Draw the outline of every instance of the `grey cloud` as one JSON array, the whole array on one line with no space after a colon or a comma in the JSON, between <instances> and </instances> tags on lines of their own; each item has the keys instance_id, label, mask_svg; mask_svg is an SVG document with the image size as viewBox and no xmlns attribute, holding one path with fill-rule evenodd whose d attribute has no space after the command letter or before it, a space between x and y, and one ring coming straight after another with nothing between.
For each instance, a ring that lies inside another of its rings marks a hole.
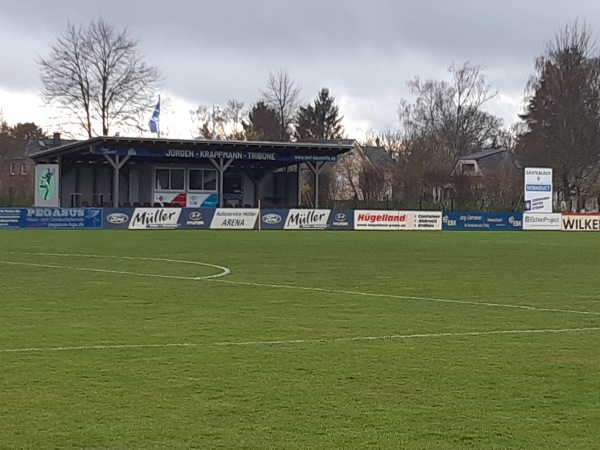
<instances>
[{"instance_id":1,"label":"grey cloud","mask_svg":"<svg viewBox=\"0 0 600 450\"><path fill-rule=\"evenodd\" d=\"M535 58L558 29L575 18L586 19L595 31L600 31L600 3L589 0L574 2L534 0L530 1L446 0L415 2L391 0L252 0L212 0L208 1L176 0L106 0L102 2L83 2L79 0L36 0L15 2L4 0L0 20L0 40L13 44L0 48L0 58L10 63L0 77L0 88L37 92L41 89L35 57L47 54L54 39L63 32L68 22L84 25L100 18L119 28L127 27L132 36L139 39L141 50L148 61L161 67L165 77L164 89L193 103L225 103L228 98L243 100L249 105L257 99L269 72L283 68L302 86L304 101L311 101L321 87L329 87L334 96L352 96L361 107L352 112L354 121L368 121L377 129L396 122L396 107L401 97L408 97L406 82L414 77L442 79L451 62L485 64L489 82L504 96L521 97ZM515 121L515 114L504 103L495 109L510 121Z\"/></svg>"}]
</instances>

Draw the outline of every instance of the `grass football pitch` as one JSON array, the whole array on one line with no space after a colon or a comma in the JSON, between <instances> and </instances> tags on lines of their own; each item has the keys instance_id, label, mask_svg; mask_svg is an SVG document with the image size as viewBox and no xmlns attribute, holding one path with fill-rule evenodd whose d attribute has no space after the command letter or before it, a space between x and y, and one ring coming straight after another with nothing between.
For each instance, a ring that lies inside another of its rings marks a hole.
<instances>
[{"instance_id":1,"label":"grass football pitch","mask_svg":"<svg viewBox=\"0 0 600 450\"><path fill-rule=\"evenodd\" d=\"M600 242L594 233L526 232L276 232L240 231L57 231L21 230L0 232L0 448L153 448L264 449L390 448L397 449L513 448L594 449L600 443Z\"/></svg>"}]
</instances>

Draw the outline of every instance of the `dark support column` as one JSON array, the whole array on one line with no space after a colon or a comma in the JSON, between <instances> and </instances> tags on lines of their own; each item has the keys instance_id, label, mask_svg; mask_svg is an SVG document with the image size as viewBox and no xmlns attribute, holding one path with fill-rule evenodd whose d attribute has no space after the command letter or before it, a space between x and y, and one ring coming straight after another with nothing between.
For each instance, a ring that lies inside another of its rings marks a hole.
<instances>
[{"instance_id":1,"label":"dark support column","mask_svg":"<svg viewBox=\"0 0 600 450\"><path fill-rule=\"evenodd\" d=\"M301 195L302 184L301 173L301 163L296 164L297 176L297 199L296 206L300 207L302 198Z\"/></svg>"}]
</instances>

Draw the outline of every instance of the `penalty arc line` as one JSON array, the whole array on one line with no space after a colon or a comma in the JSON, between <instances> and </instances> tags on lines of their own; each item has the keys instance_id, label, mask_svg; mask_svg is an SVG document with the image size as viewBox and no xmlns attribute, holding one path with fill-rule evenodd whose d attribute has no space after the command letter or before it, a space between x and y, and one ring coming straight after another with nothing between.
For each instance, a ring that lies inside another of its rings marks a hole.
<instances>
[{"instance_id":1,"label":"penalty arc line","mask_svg":"<svg viewBox=\"0 0 600 450\"><path fill-rule=\"evenodd\" d=\"M231 273L230 269L225 267L211 264L198 262L158 258L150 258L122 257L110 256L104 257L97 255L79 255L73 254L69 255L63 254L38 253L28 254L31 255L58 256L84 257L103 258L126 259L138 259L176 263L198 265L220 269L220 273L211 275L196 277L190 277L170 275L152 274L104 269L73 267L49 264L33 263L10 261L0 261L0 264L14 265L55 269L85 271L90 272L137 276L144 277L170 279L198 281L213 279L228 275ZM1 252L4 253L17 253L15 252Z\"/></svg>"},{"instance_id":2,"label":"penalty arc line","mask_svg":"<svg viewBox=\"0 0 600 450\"><path fill-rule=\"evenodd\" d=\"M503 330L435 333L402 334L375 336L363 336L331 338L254 341L202 343L174 343L152 344L125 344L81 346L39 347L0 349L0 354L19 353L42 353L97 350L143 349L162 348L222 347L276 345L311 344L319 344L366 341L402 340L434 338L452 338L503 335L523 335L530 334L587 332L600 331L600 327L589 327L583 328L543 329Z\"/></svg>"}]
</instances>

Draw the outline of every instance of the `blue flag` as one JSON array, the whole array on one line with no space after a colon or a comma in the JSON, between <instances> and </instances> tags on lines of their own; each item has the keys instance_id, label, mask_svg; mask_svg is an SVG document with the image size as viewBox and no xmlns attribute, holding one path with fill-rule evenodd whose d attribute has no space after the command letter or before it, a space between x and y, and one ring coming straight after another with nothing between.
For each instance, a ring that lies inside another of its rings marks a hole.
<instances>
[{"instance_id":1,"label":"blue flag","mask_svg":"<svg viewBox=\"0 0 600 450\"><path fill-rule=\"evenodd\" d=\"M153 133L159 133L159 127L160 105L160 98L159 96L159 100L155 108L149 123L150 132Z\"/></svg>"}]
</instances>

